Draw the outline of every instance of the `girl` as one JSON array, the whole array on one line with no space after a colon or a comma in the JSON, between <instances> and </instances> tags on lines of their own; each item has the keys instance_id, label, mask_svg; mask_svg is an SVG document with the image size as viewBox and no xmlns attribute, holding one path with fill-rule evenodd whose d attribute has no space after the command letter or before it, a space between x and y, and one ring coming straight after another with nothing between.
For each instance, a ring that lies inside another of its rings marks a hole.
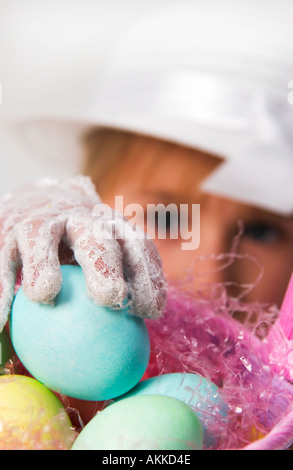
<instances>
[{"instance_id":1,"label":"girl","mask_svg":"<svg viewBox=\"0 0 293 470\"><path fill-rule=\"evenodd\" d=\"M29 296L37 301L50 301L60 289L59 248L61 242L72 250L76 260L84 269L90 293L96 301L110 305L121 302L130 289L137 315L159 317L164 307L166 288L163 271L169 279L176 279L192 268L195 290L199 280L225 283L233 295L239 295L238 289L256 284L254 289L248 289L246 299L280 304L292 270L293 239L292 198L292 108L287 100L289 82L293 75L291 29L292 6L289 1L283 0L277 12L271 2L227 1L173 2L169 7L152 11L127 33L117 48L101 81L97 95L88 109L70 118L74 126L87 127L84 139L85 157L82 173L90 176L103 202L113 207L116 195L123 196L124 204L137 204L144 208L151 204L172 205L178 215L182 206L200 205L200 244L195 250L182 250L182 239L170 237L155 240L160 257L150 239L140 237L137 230L136 239L110 240L98 231L93 219L93 207L102 203L87 179L79 178L60 183L53 181L41 182L19 193L12 194L2 201L0 222L1 236L0 308L1 326L5 325L13 296L16 269L21 258L23 266L23 284ZM225 254L236 262L228 263L227 270L219 269L218 262ZM109 231L112 219L108 214L102 220ZM140 225L153 233L154 228L141 219ZM40 128L37 134L48 147ZM62 124L57 122L58 129L62 131ZM194 221L188 219L188 229Z\"/></svg>"}]
</instances>

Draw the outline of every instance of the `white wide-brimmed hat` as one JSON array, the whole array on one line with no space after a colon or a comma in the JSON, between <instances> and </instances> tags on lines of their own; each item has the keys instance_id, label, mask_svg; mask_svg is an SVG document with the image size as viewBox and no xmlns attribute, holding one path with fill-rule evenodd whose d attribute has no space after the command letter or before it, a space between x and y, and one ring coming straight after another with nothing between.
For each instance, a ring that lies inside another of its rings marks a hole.
<instances>
[{"instance_id":1,"label":"white wide-brimmed hat","mask_svg":"<svg viewBox=\"0 0 293 470\"><path fill-rule=\"evenodd\" d=\"M79 136L91 126L125 129L168 140L210 152L223 157L224 161L202 184L203 191L227 197L285 215L293 214L293 27L293 0L170 0L168 4L154 5L136 17L135 23L124 32L109 56L90 99L80 100L78 107L68 109L45 106L36 113L18 118L18 130L30 146L31 151L67 165L69 171L78 166L81 153ZM84 93L83 76L94 72L94 68L83 60L79 85L72 89L68 77L68 87L64 86L64 93Z\"/></svg>"}]
</instances>

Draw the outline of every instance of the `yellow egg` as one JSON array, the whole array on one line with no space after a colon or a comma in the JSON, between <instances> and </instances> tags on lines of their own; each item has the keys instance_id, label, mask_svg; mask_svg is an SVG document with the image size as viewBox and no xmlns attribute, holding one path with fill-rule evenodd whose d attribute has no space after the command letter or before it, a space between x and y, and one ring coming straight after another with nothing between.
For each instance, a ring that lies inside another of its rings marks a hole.
<instances>
[{"instance_id":1,"label":"yellow egg","mask_svg":"<svg viewBox=\"0 0 293 470\"><path fill-rule=\"evenodd\" d=\"M75 437L69 418L64 407L57 397L43 385L35 379L29 377L17 375L4 375L0 377L0 449L9 450L49 450L66 449L70 448Z\"/></svg>"}]
</instances>

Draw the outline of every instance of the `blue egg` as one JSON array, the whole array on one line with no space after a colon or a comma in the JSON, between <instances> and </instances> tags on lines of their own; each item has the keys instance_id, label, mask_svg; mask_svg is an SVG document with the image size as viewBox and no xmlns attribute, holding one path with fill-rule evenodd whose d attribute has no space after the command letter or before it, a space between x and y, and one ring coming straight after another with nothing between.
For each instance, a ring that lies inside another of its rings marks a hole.
<instances>
[{"instance_id":1,"label":"blue egg","mask_svg":"<svg viewBox=\"0 0 293 470\"><path fill-rule=\"evenodd\" d=\"M171 373L150 378L142 381L138 384L130 391L117 400L139 395L163 395L178 399L190 406L196 414L202 424L204 435L204 442L205 448L210 448L215 447L218 443L219 437L221 437L224 429L227 415L228 407L220 396L218 387L212 382L198 374L192 373Z\"/></svg>"},{"instance_id":2,"label":"blue egg","mask_svg":"<svg viewBox=\"0 0 293 470\"><path fill-rule=\"evenodd\" d=\"M18 291L13 304L10 323L12 343L20 360L33 376L52 390L78 399L98 401L112 399L127 392L137 384L145 372L149 360L150 350L149 336L144 320L131 314L126 306L122 309L117 310L96 305L88 294L83 272L79 266L61 266L63 281L61 290L53 305L35 303L28 299L22 288Z\"/></svg>"}]
</instances>

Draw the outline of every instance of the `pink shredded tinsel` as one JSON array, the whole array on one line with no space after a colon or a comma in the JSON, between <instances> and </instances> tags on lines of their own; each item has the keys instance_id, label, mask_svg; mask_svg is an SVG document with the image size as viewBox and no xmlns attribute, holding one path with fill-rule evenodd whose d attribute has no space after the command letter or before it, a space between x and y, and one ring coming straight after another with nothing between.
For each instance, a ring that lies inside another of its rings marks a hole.
<instances>
[{"instance_id":1,"label":"pink shredded tinsel","mask_svg":"<svg viewBox=\"0 0 293 470\"><path fill-rule=\"evenodd\" d=\"M255 304L248 304L229 297L224 286L209 286L208 291L198 292L194 295L175 286L170 286L166 309L162 319L155 321L147 320L151 343L151 356L147 372L151 376L174 372L198 373L215 383L219 388L219 393L228 406L228 419L216 423L218 429L213 429L213 435L217 436L217 449L227 449L244 448L254 440L266 435L280 423L291 410L291 404L293 396L293 389L281 374L275 374L275 368L270 365L268 356L263 349L264 333L270 324L275 321L277 312L273 309ZM242 324L233 319L233 313L241 311L247 313L247 318L257 317L256 323L246 322ZM289 427L287 419L286 430L290 428L291 434L286 436L286 446L293 441L293 426Z\"/></svg>"}]
</instances>

